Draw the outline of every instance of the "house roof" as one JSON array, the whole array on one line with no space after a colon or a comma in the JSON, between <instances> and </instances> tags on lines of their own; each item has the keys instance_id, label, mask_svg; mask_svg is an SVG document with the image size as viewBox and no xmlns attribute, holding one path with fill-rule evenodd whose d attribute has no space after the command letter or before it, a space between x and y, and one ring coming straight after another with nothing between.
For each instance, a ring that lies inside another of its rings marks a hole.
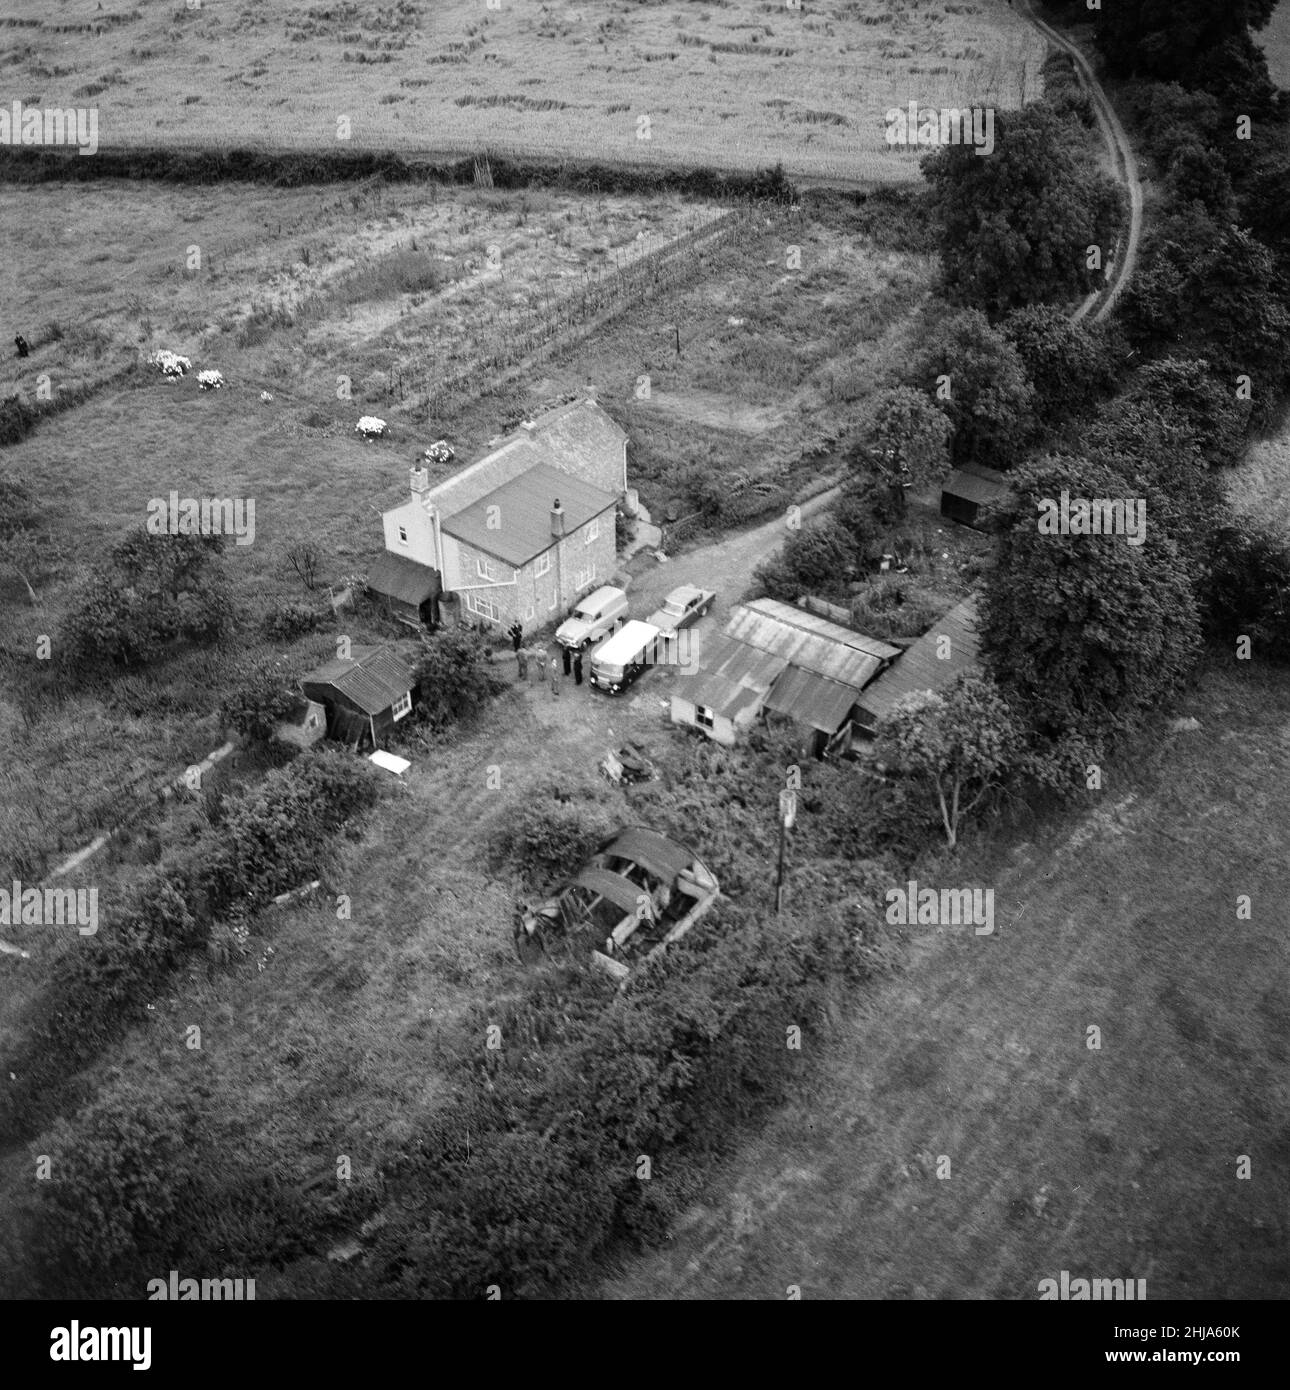
<instances>
[{"instance_id":1,"label":"house roof","mask_svg":"<svg viewBox=\"0 0 1290 1390\"><path fill-rule=\"evenodd\" d=\"M777 656L796 667L861 690L877 675L884 665L900 655L899 648L857 632L802 609L771 599L760 599L734 608L725 630L728 636Z\"/></svg>"},{"instance_id":2,"label":"house roof","mask_svg":"<svg viewBox=\"0 0 1290 1390\"><path fill-rule=\"evenodd\" d=\"M378 593L418 607L428 599L437 595L442 590L438 571L403 556L387 551L377 558L368 569L368 587Z\"/></svg>"},{"instance_id":3,"label":"house roof","mask_svg":"<svg viewBox=\"0 0 1290 1390\"><path fill-rule=\"evenodd\" d=\"M956 469L949 474L943 484L941 491L980 505L992 505L1001 502L1011 492L1004 474L987 468L979 467L972 469Z\"/></svg>"},{"instance_id":4,"label":"house roof","mask_svg":"<svg viewBox=\"0 0 1290 1390\"><path fill-rule=\"evenodd\" d=\"M858 704L874 723L885 717L899 700L910 693L921 691L940 691L961 674L975 672L978 668L978 639L976 627L976 601L973 597L945 614L861 695ZM938 658L937 649L942 636L950 638L950 655L944 659Z\"/></svg>"},{"instance_id":5,"label":"house roof","mask_svg":"<svg viewBox=\"0 0 1290 1390\"><path fill-rule=\"evenodd\" d=\"M382 713L413 688L414 681L412 670L388 647L353 647L351 659L336 658L319 666L301 678L302 685L330 685L370 716Z\"/></svg>"},{"instance_id":6,"label":"house roof","mask_svg":"<svg viewBox=\"0 0 1290 1390\"><path fill-rule=\"evenodd\" d=\"M844 724L859 694L852 686L831 680L791 665L779 676L765 700L766 709L789 717L798 723L832 734Z\"/></svg>"},{"instance_id":7,"label":"house roof","mask_svg":"<svg viewBox=\"0 0 1290 1390\"><path fill-rule=\"evenodd\" d=\"M701 644L699 674L678 683L675 693L681 698L706 707L731 720L749 709L759 706L775 680L787 667L785 660L727 635L719 635Z\"/></svg>"},{"instance_id":8,"label":"house roof","mask_svg":"<svg viewBox=\"0 0 1290 1390\"><path fill-rule=\"evenodd\" d=\"M518 476L486 494L473 503L442 520L442 531L514 566L522 566L557 543L549 527L552 502L558 497L565 514L565 532L570 534L615 505L616 497L546 463L529 440L520 440L512 446L534 454L534 463ZM488 525L490 518L498 522L493 528Z\"/></svg>"},{"instance_id":9,"label":"house roof","mask_svg":"<svg viewBox=\"0 0 1290 1390\"><path fill-rule=\"evenodd\" d=\"M628 435L598 404L593 397L585 397L545 412L533 421L534 433L543 437L553 447L582 461L592 462L601 458L610 450L620 450Z\"/></svg>"}]
</instances>

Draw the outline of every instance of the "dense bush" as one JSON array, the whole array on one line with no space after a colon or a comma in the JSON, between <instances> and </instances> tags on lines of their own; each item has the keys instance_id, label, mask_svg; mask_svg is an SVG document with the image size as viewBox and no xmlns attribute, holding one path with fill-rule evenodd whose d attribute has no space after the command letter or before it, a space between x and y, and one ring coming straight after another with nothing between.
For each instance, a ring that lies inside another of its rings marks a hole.
<instances>
[{"instance_id":1,"label":"dense bush","mask_svg":"<svg viewBox=\"0 0 1290 1390\"><path fill-rule=\"evenodd\" d=\"M1290 660L1290 550L1282 537L1269 530L1248 528L1232 519L1217 534L1203 615L1207 636L1232 651L1238 637L1249 636L1252 658L1284 663Z\"/></svg>"},{"instance_id":2,"label":"dense bush","mask_svg":"<svg viewBox=\"0 0 1290 1390\"><path fill-rule=\"evenodd\" d=\"M498 856L517 869L532 886L550 888L574 873L612 832L614 827L605 808L575 796L571 799L559 799L548 792L540 791L527 797L508 819L494 846Z\"/></svg>"},{"instance_id":3,"label":"dense bush","mask_svg":"<svg viewBox=\"0 0 1290 1390\"><path fill-rule=\"evenodd\" d=\"M1017 354L1034 391L1033 410L1037 421L1047 428L1069 417L1090 411L1115 386L1115 371L1105 332L1084 323L1073 323L1063 310L1049 305L1034 305L1009 313L1000 327Z\"/></svg>"},{"instance_id":4,"label":"dense bush","mask_svg":"<svg viewBox=\"0 0 1290 1390\"><path fill-rule=\"evenodd\" d=\"M52 1162L52 1179L41 1185L32 1245L42 1294L47 1297L124 1296L145 1298L147 1278L161 1276L169 1266L170 1230L184 1196L184 1167L194 1121L185 1106L157 1106L153 1097L121 1087L79 1112L74 1121L59 1120L46 1138Z\"/></svg>"},{"instance_id":5,"label":"dense bush","mask_svg":"<svg viewBox=\"0 0 1290 1390\"><path fill-rule=\"evenodd\" d=\"M795 601L801 595L831 592L858 573L859 540L834 518L826 516L808 522L798 530L790 531L780 552L757 567L753 577L753 592L789 602Z\"/></svg>"},{"instance_id":6,"label":"dense bush","mask_svg":"<svg viewBox=\"0 0 1290 1390\"><path fill-rule=\"evenodd\" d=\"M106 669L145 665L181 641L208 642L221 636L233 619L230 584L221 563L222 536L151 534L140 528L113 549L108 565L94 570L63 623L66 647L72 666L90 674Z\"/></svg>"},{"instance_id":7,"label":"dense bush","mask_svg":"<svg viewBox=\"0 0 1290 1390\"><path fill-rule=\"evenodd\" d=\"M437 730L464 720L478 713L485 703L505 688L506 682L491 665L489 648L481 635L463 627L446 627L428 637L414 673L419 691L417 702L418 715Z\"/></svg>"},{"instance_id":8,"label":"dense bush","mask_svg":"<svg viewBox=\"0 0 1290 1390\"><path fill-rule=\"evenodd\" d=\"M272 738L276 726L290 714L302 698L296 690L293 673L276 663L266 663L242 676L226 693L220 707L221 722L252 741L265 742Z\"/></svg>"},{"instance_id":9,"label":"dense bush","mask_svg":"<svg viewBox=\"0 0 1290 1390\"><path fill-rule=\"evenodd\" d=\"M339 750L325 749L268 773L254 788L224 800L219 836L201 879L211 909L217 914L240 902L251 912L263 908L275 896L319 875L331 858L327 838L349 818L373 806L379 797L379 775L367 762L355 760Z\"/></svg>"},{"instance_id":10,"label":"dense bush","mask_svg":"<svg viewBox=\"0 0 1290 1390\"><path fill-rule=\"evenodd\" d=\"M276 641L290 642L317 629L327 617L321 610L310 604L298 602L282 602L266 615L264 626L266 635Z\"/></svg>"}]
</instances>

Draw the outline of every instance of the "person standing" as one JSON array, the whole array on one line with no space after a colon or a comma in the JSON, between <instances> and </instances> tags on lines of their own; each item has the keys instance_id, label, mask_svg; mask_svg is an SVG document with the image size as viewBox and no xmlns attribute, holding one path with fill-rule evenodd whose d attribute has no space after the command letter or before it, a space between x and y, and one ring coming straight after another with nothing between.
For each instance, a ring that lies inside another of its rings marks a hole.
<instances>
[{"instance_id":1,"label":"person standing","mask_svg":"<svg viewBox=\"0 0 1290 1390\"><path fill-rule=\"evenodd\" d=\"M551 690L553 698L558 697L559 693L560 671L559 663L553 656L550 661L549 669Z\"/></svg>"},{"instance_id":2,"label":"person standing","mask_svg":"<svg viewBox=\"0 0 1290 1390\"><path fill-rule=\"evenodd\" d=\"M581 650L574 655L572 664L574 680L576 686L580 686L583 682L583 656Z\"/></svg>"},{"instance_id":3,"label":"person standing","mask_svg":"<svg viewBox=\"0 0 1290 1390\"><path fill-rule=\"evenodd\" d=\"M508 630L508 634L511 640L514 652L518 654L523 638L523 631L522 626L518 620L515 620Z\"/></svg>"},{"instance_id":4,"label":"person standing","mask_svg":"<svg viewBox=\"0 0 1290 1390\"><path fill-rule=\"evenodd\" d=\"M527 667L529 654L527 649L517 645L515 653L517 661L518 671L518 678L520 682L526 682L528 675Z\"/></svg>"},{"instance_id":5,"label":"person standing","mask_svg":"<svg viewBox=\"0 0 1290 1390\"><path fill-rule=\"evenodd\" d=\"M566 646L562 646L563 673L566 677L570 674L571 668L571 654L570 649Z\"/></svg>"}]
</instances>

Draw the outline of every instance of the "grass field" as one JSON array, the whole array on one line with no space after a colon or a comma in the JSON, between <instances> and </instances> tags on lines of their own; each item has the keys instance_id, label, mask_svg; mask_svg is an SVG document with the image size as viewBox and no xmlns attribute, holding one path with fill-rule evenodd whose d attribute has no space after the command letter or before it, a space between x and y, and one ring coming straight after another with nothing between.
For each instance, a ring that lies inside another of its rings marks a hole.
<instances>
[{"instance_id":1,"label":"grass field","mask_svg":"<svg viewBox=\"0 0 1290 1390\"><path fill-rule=\"evenodd\" d=\"M883 142L883 114L890 107L989 104L1010 109L1037 93L1044 45L1003 0L940 6L925 0L819 0L795 10L762 0L640 5L619 0L572 6L454 0L384 6L365 0L331 6L271 8L245 1L188 8L160 0L96 8L96 0L66 0L52 16L43 0L11 0L0 41L4 96L36 105L97 105L101 144L265 143L316 147L335 144L343 120L353 147L446 151L491 148L606 160L750 169L782 161L791 172L872 181L905 181L917 178L917 155L895 152Z\"/></svg>"},{"instance_id":2,"label":"grass field","mask_svg":"<svg viewBox=\"0 0 1290 1390\"><path fill-rule=\"evenodd\" d=\"M1290 878L1281 844L1290 809L1290 692L1275 674L1213 671L1179 712L1199 718L1201 730L1160 739L1117 774L1101 808L1017 844L1013 834L967 849L951 882L996 886L996 934L986 937L934 929L908 972L872 989L837 1031L817 1084L745 1145L712 1186L720 1196L690 1213L665 1250L622 1267L591 1294L622 1299L784 1299L793 1284L805 1299L1034 1299L1043 1277L1146 1278L1148 1299L1284 1298L1290 1291L1290 1230L1284 1198L1290 1179L1290 958L1284 928ZM1237 921L1237 895L1252 896L1252 919ZM1101 1051L1085 1047L1090 1025L1101 1028ZM1250 1180L1237 1179L1239 1155L1252 1161ZM940 1155L951 1159L949 1178L935 1176Z\"/></svg>"},{"instance_id":3,"label":"grass field","mask_svg":"<svg viewBox=\"0 0 1290 1390\"><path fill-rule=\"evenodd\" d=\"M1283 2L1276 7L1267 26L1254 35L1255 41L1262 47L1267 59L1271 78L1281 88L1290 90L1290 8Z\"/></svg>"}]
</instances>

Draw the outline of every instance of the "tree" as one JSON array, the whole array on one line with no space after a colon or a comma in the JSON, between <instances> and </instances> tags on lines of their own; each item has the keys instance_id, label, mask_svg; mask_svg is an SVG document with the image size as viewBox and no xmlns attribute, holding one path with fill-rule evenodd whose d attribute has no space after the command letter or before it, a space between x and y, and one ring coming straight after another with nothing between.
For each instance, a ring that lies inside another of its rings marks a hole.
<instances>
[{"instance_id":1,"label":"tree","mask_svg":"<svg viewBox=\"0 0 1290 1390\"><path fill-rule=\"evenodd\" d=\"M826 516L812 521L789 534L780 553L758 566L754 573L754 585L763 593L790 602L803 594L834 590L856 574L860 539L850 534L834 517Z\"/></svg>"},{"instance_id":2,"label":"tree","mask_svg":"<svg viewBox=\"0 0 1290 1390\"><path fill-rule=\"evenodd\" d=\"M276 726L290 715L302 698L295 688L295 673L278 663L266 662L246 673L228 692L221 703L220 713L223 722L254 742L268 742L273 736Z\"/></svg>"},{"instance_id":3,"label":"tree","mask_svg":"<svg viewBox=\"0 0 1290 1390\"><path fill-rule=\"evenodd\" d=\"M134 666L146 663L178 640L211 641L222 634L234 617L230 586L220 560L222 536L150 534L141 527L114 548L108 565L95 568L65 620L65 636L74 660L89 668L103 665Z\"/></svg>"},{"instance_id":4,"label":"tree","mask_svg":"<svg viewBox=\"0 0 1290 1390\"><path fill-rule=\"evenodd\" d=\"M1198 617L1192 577L1166 529L1151 524L1149 510L1144 543L1132 546L1125 535L1048 534L1038 529L1041 510L1067 489L1073 498L1133 499L1135 488L1104 466L1081 460L1048 458L1017 471L1011 524L1001 533L997 563L986 575L982 596L980 629L983 658L1009 703L1042 743L1073 737L1104 751L1184 686L1200 651Z\"/></svg>"},{"instance_id":5,"label":"tree","mask_svg":"<svg viewBox=\"0 0 1290 1390\"><path fill-rule=\"evenodd\" d=\"M308 591L314 591L317 586L317 571L321 561L322 553L320 548L314 540L306 538L298 541L286 550L286 561Z\"/></svg>"},{"instance_id":6,"label":"tree","mask_svg":"<svg viewBox=\"0 0 1290 1390\"><path fill-rule=\"evenodd\" d=\"M1235 394L1238 376L1252 378L1254 419L1265 419L1290 379L1290 311L1286 305L1286 289L1270 250L1238 227L1219 225L1193 204L1163 221L1146 242L1140 267L1125 292L1123 310L1125 326L1136 345L1149 351L1185 347L1190 355L1204 357Z\"/></svg>"},{"instance_id":7,"label":"tree","mask_svg":"<svg viewBox=\"0 0 1290 1390\"><path fill-rule=\"evenodd\" d=\"M868 464L888 490L897 516L904 515L907 489L920 489L943 478L948 466L948 446L951 428L947 417L934 406L924 393L906 385L882 391L875 401L870 425L851 461Z\"/></svg>"},{"instance_id":8,"label":"tree","mask_svg":"<svg viewBox=\"0 0 1290 1390\"><path fill-rule=\"evenodd\" d=\"M1062 309L1048 305L1035 305L1012 311L999 326L1013 347L1034 390L1033 412L1040 422L1053 423L1088 411L1113 388L1115 379L1103 332L1084 323L1073 323Z\"/></svg>"},{"instance_id":9,"label":"tree","mask_svg":"<svg viewBox=\"0 0 1290 1390\"><path fill-rule=\"evenodd\" d=\"M1154 361L1139 369L1129 381L1123 398L1124 408L1130 410L1138 403L1154 407L1162 418L1179 426L1191 437L1209 467L1233 466L1239 461L1250 411L1249 404L1237 402L1233 391L1211 371L1209 363L1203 359L1171 356ZM1118 401L1112 407L1112 411L1122 403Z\"/></svg>"},{"instance_id":10,"label":"tree","mask_svg":"<svg viewBox=\"0 0 1290 1390\"><path fill-rule=\"evenodd\" d=\"M909 381L926 392L947 416L952 428L951 459L956 467L972 460L1005 469L1015 460L1033 429L1034 393L1016 349L1000 330L991 326L979 309L968 309L926 326L929 345L916 360Z\"/></svg>"},{"instance_id":11,"label":"tree","mask_svg":"<svg viewBox=\"0 0 1290 1390\"><path fill-rule=\"evenodd\" d=\"M419 687L418 712L434 729L442 728L472 716L505 687L505 683L491 667L488 650L479 635L463 627L442 628L426 639L414 673Z\"/></svg>"},{"instance_id":12,"label":"tree","mask_svg":"<svg viewBox=\"0 0 1290 1390\"><path fill-rule=\"evenodd\" d=\"M1266 61L1249 32L1266 26L1279 0L1120 0L1099 9L1096 43L1111 72L1117 76L1144 77L1210 91L1226 102L1240 101L1251 114L1266 114L1275 109Z\"/></svg>"},{"instance_id":13,"label":"tree","mask_svg":"<svg viewBox=\"0 0 1290 1390\"><path fill-rule=\"evenodd\" d=\"M926 781L934 794L949 848L956 846L961 823L1002 782L1017 756L1020 741L1011 711L996 685L986 677L960 675L944 695L932 691L914 692L902 698L880 726L874 750L877 760L911 777Z\"/></svg>"},{"instance_id":14,"label":"tree","mask_svg":"<svg viewBox=\"0 0 1290 1390\"><path fill-rule=\"evenodd\" d=\"M1236 202L1231 178L1223 158L1217 150L1196 140L1188 140L1180 144L1169 160L1166 176L1166 186L1170 199L1177 205L1193 202L1200 203L1209 215L1221 222L1230 222L1236 217Z\"/></svg>"},{"instance_id":15,"label":"tree","mask_svg":"<svg viewBox=\"0 0 1290 1390\"><path fill-rule=\"evenodd\" d=\"M981 158L972 144L945 145L923 159L922 168L941 230L940 251L944 289L953 302L982 308L993 321L1011 309L1031 303L1079 298L1101 285L1102 271L1087 266L1088 246L1112 247L1120 218L1119 197L1113 181L1084 154L1082 138L1072 139L1072 124L1039 103L1018 111L996 112L996 148L989 158Z\"/></svg>"}]
</instances>

